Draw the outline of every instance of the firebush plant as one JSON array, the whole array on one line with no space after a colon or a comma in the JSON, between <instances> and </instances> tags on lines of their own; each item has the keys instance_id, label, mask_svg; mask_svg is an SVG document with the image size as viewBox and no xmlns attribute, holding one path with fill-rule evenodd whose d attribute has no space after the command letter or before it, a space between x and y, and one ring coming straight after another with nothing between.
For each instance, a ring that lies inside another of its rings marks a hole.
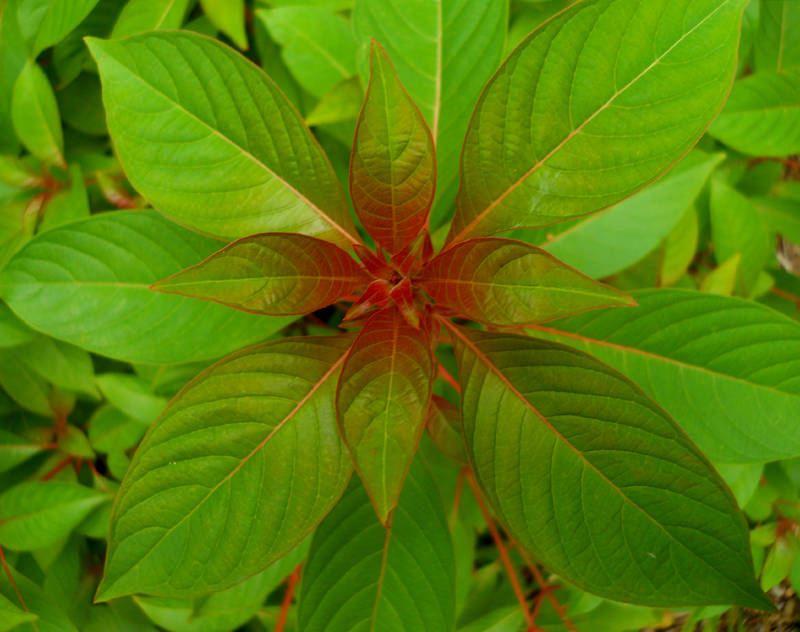
<instances>
[{"instance_id":1,"label":"firebush plant","mask_svg":"<svg viewBox=\"0 0 800 632\"><path fill-rule=\"evenodd\" d=\"M741 608L773 612L800 583L800 295L791 242L800 242L798 79L800 42L780 35L800 25L800 3L738 0L590 0L511 4L496 0L414 3L373 0L245 6L245 2L1 0L0 8L1 100L0 387L0 630L173 632L407 630L627 630L686 616L684 625L741 621Z\"/></svg>"}]
</instances>

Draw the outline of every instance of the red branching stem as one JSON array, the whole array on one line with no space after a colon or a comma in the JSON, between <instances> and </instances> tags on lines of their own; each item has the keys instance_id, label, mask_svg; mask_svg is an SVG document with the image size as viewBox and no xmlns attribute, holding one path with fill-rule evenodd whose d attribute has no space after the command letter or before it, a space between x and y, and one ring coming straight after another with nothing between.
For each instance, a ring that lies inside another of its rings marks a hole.
<instances>
[{"instance_id":1,"label":"red branching stem","mask_svg":"<svg viewBox=\"0 0 800 632\"><path fill-rule=\"evenodd\" d=\"M51 479L67 466L74 460L74 456L69 456L63 460L41 478L41 481L46 481Z\"/></svg>"},{"instance_id":2,"label":"red branching stem","mask_svg":"<svg viewBox=\"0 0 800 632\"><path fill-rule=\"evenodd\" d=\"M461 395L461 387L459 383L444 367L441 363L437 363L437 372L439 377L440 377L451 386Z\"/></svg>"},{"instance_id":3,"label":"red branching stem","mask_svg":"<svg viewBox=\"0 0 800 632\"><path fill-rule=\"evenodd\" d=\"M534 612L538 612L538 607L540 607L542 598L545 597L549 600L554 609L570 632L579 632L566 613L565 609L556 598L553 592L556 587L547 584L539 568L522 547L518 543L514 542L521 554L540 589L540 593L537 597L537 603Z\"/></svg>"},{"instance_id":4,"label":"red branching stem","mask_svg":"<svg viewBox=\"0 0 800 632\"><path fill-rule=\"evenodd\" d=\"M75 467L76 474L80 474L80 472L83 462L83 458L78 458L76 462Z\"/></svg>"},{"instance_id":5,"label":"red branching stem","mask_svg":"<svg viewBox=\"0 0 800 632\"><path fill-rule=\"evenodd\" d=\"M0 561L11 584L24 610L29 613L30 612L21 594L11 573L5 558L2 546L0 546ZM34 629L38 632L38 628L34 622L30 622Z\"/></svg>"},{"instance_id":6,"label":"red branching stem","mask_svg":"<svg viewBox=\"0 0 800 632\"><path fill-rule=\"evenodd\" d=\"M287 589L282 602L281 609L274 632L283 632L287 620L288 614L293 598L295 588L300 579L301 564L297 566L289 577Z\"/></svg>"},{"instance_id":7,"label":"red branching stem","mask_svg":"<svg viewBox=\"0 0 800 632\"><path fill-rule=\"evenodd\" d=\"M106 492L110 491L104 481L102 477L97 470L95 465L91 459L87 459L86 463L98 481L101 486Z\"/></svg>"},{"instance_id":8,"label":"red branching stem","mask_svg":"<svg viewBox=\"0 0 800 632\"><path fill-rule=\"evenodd\" d=\"M544 632L536 626L530 611L523 591L521 587L515 570L505 545L494 523L493 517L483 499L474 477L473 473L469 471L466 476L472 490L486 521L493 539L497 548L508 575L526 621L528 628L528 632Z\"/></svg>"}]
</instances>

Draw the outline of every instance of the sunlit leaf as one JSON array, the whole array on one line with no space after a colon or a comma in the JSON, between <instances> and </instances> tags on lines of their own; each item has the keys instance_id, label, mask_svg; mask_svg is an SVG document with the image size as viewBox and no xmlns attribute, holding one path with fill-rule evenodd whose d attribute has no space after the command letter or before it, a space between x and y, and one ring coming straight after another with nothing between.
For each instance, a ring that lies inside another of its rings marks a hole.
<instances>
[{"instance_id":1,"label":"sunlit leaf","mask_svg":"<svg viewBox=\"0 0 800 632\"><path fill-rule=\"evenodd\" d=\"M759 0L758 5L759 12L758 28L754 39L755 59L757 71L773 69L781 70L794 66L800 66L800 4L792 0Z\"/></svg>"},{"instance_id":2,"label":"sunlit leaf","mask_svg":"<svg viewBox=\"0 0 800 632\"><path fill-rule=\"evenodd\" d=\"M240 49L245 50L249 47L245 27L245 0L199 0L205 14L214 26L231 38Z\"/></svg>"},{"instance_id":3,"label":"sunlit leaf","mask_svg":"<svg viewBox=\"0 0 800 632\"><path fill-rule=\"evenodd\" d=\"M192 597L223 590L259 572L297 545L335 504L345 487L353 466L338 434L333 399L336 380L352 340L346 336L313 338L292 338L260 345L232 355L199 375L165 410L138 449L115 502L105 574L96 599L103 601L131 593Z\"/></svg>"},{"instance_id":4,"label":"sunlit leaf","mask_svg":"<svg viewBox=\"0 0 800 632\"><path fill-rule=\"evenodd\" d=\"M281 315L295 315L313 312L332 303L369 283L372 278L347 253L329 242L298 234L268 233L240 239L199 264L161 281L152 287L158 291L209 300L256 314Z\"/></svg>"},{"instance_id":5,"label":"sunlit leaf","mask_svg":"<svg viewBox=\"0 0 800 632\"><path fill-rule=\"evenodd\" d=\"M19 17L21 26L26 39L31 41L32 55L34 59L45 49L58 43L86 17L98 2L98 0L54 0L32 1L28 0L19 3Z\"/></svg>"},{"instance_id":6,"label":"sunlit leaf","mask_svg":"<svg viewBox=\"0 0 800 632\"><path fill-rule=\"evenodd\" d=\"M20 140L30 152L48 164L66 167L63 155L64 147L63 134L57 102L49 80L40 66L34 62L29 61L22 69L14 86L11 110L14 128Z\"/></svg>"},{"instance_id":7,"label":"sunlit leaf","mask_svg":"<svg viewBox=\"0 0 800 632\"><path fill-rule=\"evenodd\" d=\"M626 294L585 276L539 248L518 241L496 238L471 239L444 251L432 260L423 271L419 283L438 303L479 322L497 326L516 326L545 321L590 309L614 306L629 306L634 304Z\"/></svg>"},{"instance_id":8,"label":"sunlit leaf","mask_svg":"<svg viewBox=\"0 0 800 632\"><path fill-rule=\"evenodd\" d=\"M431 392L432 360L428 337L424 330L414 328L405 322L398 309L390 307L375 314L365 325L350 351L342 371L337 391L336 407L342 438L352 454L356 469L363 481L381 521L385 523L397 501L424 426Z\"/></svg>"},{"instance_id":9,"label":"sunlit leaf","mask_svg":"<svg viewBox=\"0 0 800 632\"><path fill-rule=\"evenodd\" d=\"M725 101L735 71L739 23L746 0L660 0L642 3L638 0L589 0L572 5L526 38L493 77L482 94L471 119L461 159L461 186L457 200L457 210L448 239L450 243L514 228L533 228L592 213L626 198L661 175L692 147Z\"/></svg>"}]
</instances>

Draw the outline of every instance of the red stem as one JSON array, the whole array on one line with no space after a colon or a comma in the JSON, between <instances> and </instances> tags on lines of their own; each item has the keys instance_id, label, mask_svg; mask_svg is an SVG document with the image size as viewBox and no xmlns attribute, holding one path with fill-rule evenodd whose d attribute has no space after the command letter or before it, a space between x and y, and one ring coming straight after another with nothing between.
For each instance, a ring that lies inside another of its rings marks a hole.
<instances>
[{"instance_id":1,"label":"red stem","mask_svg":"<svg viewBox=\"0 0 800 632\"><path fill-rule=\"evenodd\" d=\"M553 594L555 587L547 584L538 567L523 548L516 541L515 543L539 587L541 592L537 597L538 601L535 610L536 613L541 603L542 597L547 597L554 609L570 632L579 632L566 613L565 609Z\"/></svg>"},{"instance_id":2,"label":"red stem","mask_svg":"<svg viewBox=\"0 0 800 632\"><path fill-rule=\"evenodd\" d=\"M280 613L274 632L283 632L293 598L293 594L300 577L301 564L297 566L289 577L287 590L283 599Z\"/></svg>"},{"instance_id":3,"label":"red stem","mask_svg":"<svg viewBox=\"0 0 800 632\"><path fill-rule=\"evenodd\" d=\"M5 558L2 546L0 546L0 561L11 584L24 610L29 613L30 612L19 590L11 573ZM30 622L34 629L38 632L38 628L34 622Z\"/></svg>"},{"instance_id":4,"label":"red stem","mask_svg":"<svg viewBox=\"0 0 800 632\"><path fill-rule=\"evenodd\" d=\"M461 395L461 387L458 381L445 369L441 363L437 363L437 368L438 376L440 377L451 386Z\"/></svg>"},{"instance_id":5,"label":"red stem","mask_svg":"<svg viewBox=\"0 0 800 632\"><path fill-rule=\"evenodd\" d=\"M87 459L87 464L94 475L97 477L98 481L105 491L108 492L110 491L97 470L95 465L91 459Z\"/></svg>"},{"instance_id":6,"label":"red stem","mask_svg":"<svg viewBox=\"0 0 800 632\"><path fill-rule=\"evenodd\" d=\"M51 470L42 477L41 481L46 481L51 479L74 460L74 456L69 456L62 461Z\"/></svg>"}]
</instances>

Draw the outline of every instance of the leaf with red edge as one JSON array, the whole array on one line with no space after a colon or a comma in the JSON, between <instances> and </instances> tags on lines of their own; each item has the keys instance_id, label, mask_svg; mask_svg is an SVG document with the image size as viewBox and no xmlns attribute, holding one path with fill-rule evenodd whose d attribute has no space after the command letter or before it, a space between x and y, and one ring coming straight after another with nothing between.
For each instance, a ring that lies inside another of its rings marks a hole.
<instances>
[{"instance_id":1,"label":"leaf with red edge","mask_svg":"<svg viewBox=\"0 0 800 632\"><path fill-rule=\"evenodd\" d=\"M338 299L367 284L371 278L346 252L329 242L303 235L288 233L267 233L239 239L211 256L201 263L156 283L152 288L158 291L212 301L253 313L272 315L306 314L331 304Z\"/></svg>"},{"instance_id":2,"label":"leaf with red edge","mask_svg":"<svg viewBox=\"0 0 800 632\"><path fill-rule=\"evenodd\" d=\"M377 313L368 321L351 348L338 384L336 408L341 436L351 453L356 469L364 483L380 520L385 524L390 513L397 503L401 488L419 441L425 422L431 391L433 364L428 337L424 332L408 325L397 309L392 307Z\"/></svg>"},{"instance_id":3,"label":"leaf with red edge","mask_svg":"<svg viewBox=\"0 0 800 632\"><path fill-rule=\"evenodd\" d=\"M441 253L426 266L417 282L438 303L481 323L508 327L546 321L566 315L598 308L617 306L633 306L637 304L627 294L585 276L539 248L518 241L498 238L485 238L465 241Z\"/></svg>"},{"instance_id":4,"label":"leaf with red edge","mask_svg":"<svg viewBox=\"0 0 800 632\"><path fill-rule=\"evenodd\" d=\"M350 168L350 187L352 200L359 218L368 232L391 254L397 253L413 239L425 225L435 190L436 164L432 136L420 112L403 87L384 49L373 40L370 65L371 69L370 82L356 129Z\"/></svg>"},{"instance_id":5,"label":"leaf with red edge","mask_svg":"<svg viewBox=\"0 0 800 632\"><path fill-rule=\"evenodd\" d=\"M353 304L344 317L343 321L350 321L358 318L364 314L373 307L378 307L382 308L387 306L390 300L390 296L392 289L392 285L387 280L381 279L376 279L367 288L363 295Z\"/></svg>"},{"instance_id":6,"label":"leaf with red edge","mask_svg":"<svg viewBox=\"0 0 800 632\"><path fill-rule=\"evenodd\" d=\"M403 317L407 323L416 329L419 329L420 323L419 313L414 303L413 298L412 287L410 279L404 278L391 291L390 296Z\"/></svg>"},{"instance_id":7,"label":"leaf with red edge","mask_svg":"<svg viewBox=\"0 0 800 632\"><path fill-rule=\"evenodd\" d=\"M468 461L461 424L461 414L459 408L440 396L433 395L430 404L426 421L426 427L433 442L440 451L449 457L461 463L467 463Z\"/></svg>"}]
</instances>

